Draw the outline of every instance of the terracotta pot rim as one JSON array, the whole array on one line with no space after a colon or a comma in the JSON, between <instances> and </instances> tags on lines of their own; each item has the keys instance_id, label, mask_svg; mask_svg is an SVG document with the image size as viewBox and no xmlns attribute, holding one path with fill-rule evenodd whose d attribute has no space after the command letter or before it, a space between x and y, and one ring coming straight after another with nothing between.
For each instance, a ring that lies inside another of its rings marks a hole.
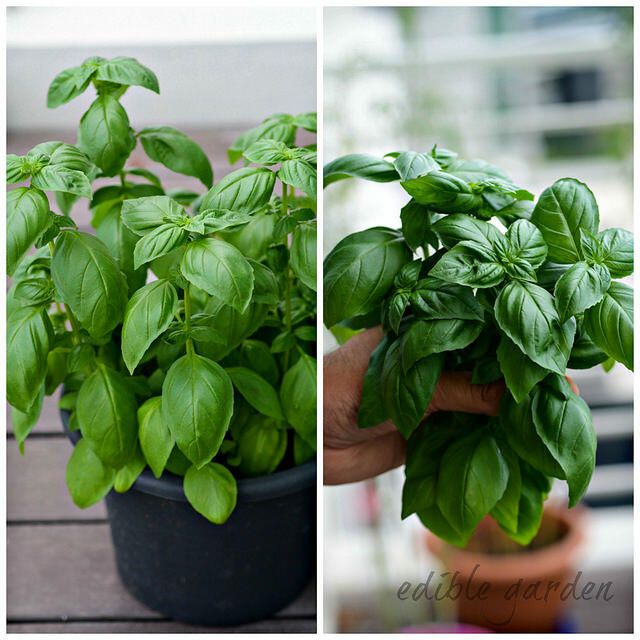
<instances>
[{"instance_id":1,"label":"terracotta pot rim","mask_svg":"<svg viewBox=\"0 0 640 640\"><path fill-rule=\"evenodd\" d=\"M559 568L569 565L579 550L584 537L583 530L586 508L578 505L571 510L549 507L544 511L562 521L568 529L562 539L546 547L522 553L508 554L491 554L457 548L447 544L430 532L427 533L426 544L431 553L441 560L446 566L458 571L463 575L470 575L476 565L480 565L474 573L477 578L497 580L511 580L533 575L544 575L557 572Z\"/></svg>"}]
</instances>

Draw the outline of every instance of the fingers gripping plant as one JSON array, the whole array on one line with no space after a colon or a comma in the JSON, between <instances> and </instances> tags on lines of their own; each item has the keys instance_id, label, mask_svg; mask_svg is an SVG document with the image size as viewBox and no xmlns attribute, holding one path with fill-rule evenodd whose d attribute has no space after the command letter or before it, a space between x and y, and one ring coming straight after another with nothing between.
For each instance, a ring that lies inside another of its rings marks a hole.
<instances>
[{"instance_id":1,"label":"fingers gripping plant","mask_svg":"<svg viewBox=\"0 0 640 640\"><path fill-rule=\"evenodd\" d=\"M568 177L557 181L537 198L512 183L502 170L481 160L460 160L454 152L434 147L430 153L396 152L382 160L366 155L347 155L328 164L324 171L324 185L353 176L377 182L398 181L411 198L401 211L401 230L378 227L348 235L327 256L324 266L324 322L342 341L360 329L382 324L386 335L369 360L358 419L360 428L370 427L391 419L407 440L406 478L403 493L402 518L416 512L425 526L447 541L463 547L481 520L489 513L515 541L527 545L539 529L543 505L554 477L567 481L570 507L576 504L587 489L595 464L596 439L587 405L572 390L564 375L566 368L612 367L616 360L633 369L633 290L617 280L633 273L633 237L623 229L599 230L599 212L594 196L586 185ZM498 419L462 413L439 413L423 419L442 370L472 371L472 383L489 383L503 377L506 385Z\"/></svg>"},{"instance_id":2,"label":"fingers gripping plant","mask_svg":"<svg viewBox=\"0 0 640 640\"><path fill-rule=\"evenodd\" d=\"M69 426L83 433L67 466L67 484L77 506L86 507L100 500L112 488L126 492L147 465L158 478L164 471L183 476L185 493L194 508L215 523L225 522L236 504L236 477L257 476L309 460L315 450L315 412L316 162L315 145L299 148L294 145L299 126L315 133L315 114L276 114L238 138L228 153L233 164L242 157L248 165L227 175L214 186L210 162L198 145L176 129L161 126L134 131L119 99L132 84L159 92L155 74L132 58L93 58L56 76L48 91L48 107L61 106L93 85L98 95L79 123L77 147L53 141L40 144L23 157L7 156L8 183L30 182L7 192L7 270L15 283L8 295L7 394L19 448L39 418L44 397L65 386L61 406L71 412ZM165 193L158 177L146 169L125 166L138 141L149 158L178 173L198 178L209 191L201 195L184 189ZM70 214L74 202L89 197L96 236L79 231ZM92 190L93 180L117 176L118 181ZM63 215L51 212L47 192L53 193ZM283 195L273 194L277 181Z\"/></svg>"}]
</instances>

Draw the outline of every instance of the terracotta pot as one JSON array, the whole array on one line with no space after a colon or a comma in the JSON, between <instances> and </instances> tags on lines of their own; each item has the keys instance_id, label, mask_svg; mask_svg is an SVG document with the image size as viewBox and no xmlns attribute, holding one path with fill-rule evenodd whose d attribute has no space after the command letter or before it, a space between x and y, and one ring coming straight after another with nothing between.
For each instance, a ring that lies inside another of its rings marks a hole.
<instances>
[{"instance_id":1,"label":"terracotta pot","mask_svg":"<svg viewBox=\"0 0 640 640\"><path fill-rule=\"evenodd\" d=\"M577 507L569 510L547 507L542 521L560 528L564 535L548 546L532 550L526 549L516 553L485 553L480 551L457 548L447 544L428 531L426 543L431 553L438 557L451 573L458 572L457 582L463 587L456 601L459 621L503 632L552 632L561 614L561 609L573 598L562 598L563 592L576 579L574 564L581 550L583 538L582 530L585 508ZM479 534L493 528L502 534L494 520L487 518L479 526Z\"/></svg>"}]
</instances>

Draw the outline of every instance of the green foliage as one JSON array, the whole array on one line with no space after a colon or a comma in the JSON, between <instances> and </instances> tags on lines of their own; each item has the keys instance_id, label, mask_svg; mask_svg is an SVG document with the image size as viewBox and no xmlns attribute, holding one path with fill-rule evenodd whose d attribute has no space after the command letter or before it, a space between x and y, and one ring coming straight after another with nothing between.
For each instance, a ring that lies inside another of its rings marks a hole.
<instances>
[{"instance_id":1,"label":"green foliage","mask_svg":"<svg viewBox=\"0 0 640 640\"><path fill-rule=\"evenodd\" d=\"M348 235L335 246L324 261L324 323L345 340L362 328L381 323L385 336L371 355L365 377L358 419L359 428L369 428L391 420L408 441L402 517L416 513L424 525L452 544L464 547L482 518L490 514L510 537L525 546L536 536L552 477L567 481L571 507L585 494L595 466L596 439L588 406L572 390L565 377L567 367L588 368L602 363L608 369L617 361L633 369L633 290L626 284L614 281L633 272L633 236L623 229L599 229L599 208L588 186L570 177L558 180L535 200L531 193L515 185L501 169L481 160L463 160L451 151L434 147L429 153L395 152L379 158L354 153L334 160L324 167L324 185L352 177L379 182L397 181L411 197L400 213L401 230L376 227ZM473 384L486 384L504 377L506 387L498 418L459 413L425 414L442 370L471 371Z\"/></svg>"},{"instance_id":2,"label":"green foliage","mask_svg":"<svg viewBox=\"0 0 640 640\"><path fill-rule=\"evenodd\" d=\"M316 132L316 114L275 114L237 139L228 152L232 163L243 157L246 165L215 183L209 158L195 141L172 127L153 127L136 131L120 99L131 86L160 93L156 74L132 58L92 58L59 74L48 89L47 106L60 107L93 87L96 97L80 120L77 146L54 141L38 144L24 156L7 155L7 184L25 183L7 192L7 272L14 280L7 303L7 395L20 451L40 414L44 397L65 386L59 407L71 413L69 425L83 434L67 466L67 481L73 501L82 509L100 500L109 490L128 491L147 466L157 478L169 473L184 477L184 490L193 507L212 522L222 524L236 507L236 478L265 475L311 459L316 448L316 146L297 147L298 129ZM130 165L130 156L140 142L140 152L174 172L199 179L206 190L175 189L167 192L153 169ZM73 217L74 204L87 197L96 235L79 231ZM51 211L51 193L62 215ZM96 187L94 180L114 177Z\"/></svg>"}]
</instances>

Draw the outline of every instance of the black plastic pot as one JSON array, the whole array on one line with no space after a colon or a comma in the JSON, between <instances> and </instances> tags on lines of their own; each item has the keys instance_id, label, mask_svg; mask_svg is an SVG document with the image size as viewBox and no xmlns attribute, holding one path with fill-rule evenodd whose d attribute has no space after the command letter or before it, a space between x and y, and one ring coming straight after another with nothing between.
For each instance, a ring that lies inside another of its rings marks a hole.
<instances>
[{"instance_id":1,"label":"black plastic pot","mask_svg":"<svg viewBox=\"0 0 640 640\"><path fill-rule=\"evenodd\" d=\"M295 599L309 582L315 569L316 495L316 461L312 460L300 466L268 476L239 480L237 507L224 525L214 525L196 512L187 501L182 486L182 478L165 473L159 480L146 468L128 492L121 494L112 490L106 497L106 501L117 566L123 584L132 595L150 608L179 621L210 626L230 626L263 619L277 612ZM81 437L80 432L68 430L69 412L61 411L64 430L74 445Z\"/></svg>"}]
</instances>

